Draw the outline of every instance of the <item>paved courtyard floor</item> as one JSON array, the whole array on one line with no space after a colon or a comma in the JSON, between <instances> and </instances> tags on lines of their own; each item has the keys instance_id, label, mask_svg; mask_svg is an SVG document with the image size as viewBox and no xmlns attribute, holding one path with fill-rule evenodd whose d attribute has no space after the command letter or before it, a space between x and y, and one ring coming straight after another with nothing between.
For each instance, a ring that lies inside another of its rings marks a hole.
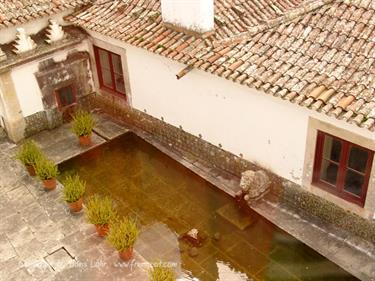
<instances>
[{"instance_id":1,"label":"paved courtyard floor","mask_svg":"<svg viewBox=\"0 0 375 281\"><path fill-rule=\"evenodd\" d=\"M105 240L97 236L94 226L87 223L82 212L78 214L71 214L61 195L61 183L54 191L46 192L42 187L40 181L29 176L22 165L15 158L17 146L2 138L0 144L0 280L117 280L138 281L147 280L147 271L149 264L143 257L138 254L138 248L143 251L147 248L141 236L154 234L147 230L142 232L135 248L135 257L131 263L125 263L120 260L116 251L107 244ZM65 125L55 130L42 132L33 138L47 155L56 162L60 162L75 156L83 151L70 131L69 125ZM105 127L98 126L99 134L94 134L92 148L127 131L107 121L98 120L101 125L105 121Z\"/></svg>"},{"instance_id":2,"label":"paved courtyard floor","mask_svg":"<svg viewBox=\"0 0 375 281\"><path fill-rule=\"evenodd\" d=\"M109 246L103 239L98 237L93 226L87 223L83 213L72 215L61 197L61 187L60 183L56 190L48 192L44 191L39 181L29 176L22 165L15 158L16 146L4 139L0 141L0 276L0 280L117 280L138 281L147 280L147 269L149 265L144 258L138 254L137 248L146 248L140 242L136 246L135 258L131 264L121 262L116 251ZM76 140L72 140L68 147L78 146ZM103 142L101 138L95 137L97 141ZM39 145L44 138L39 137ZM72 154L76 149L70 149Z\"/></svg>"}]
</instances>

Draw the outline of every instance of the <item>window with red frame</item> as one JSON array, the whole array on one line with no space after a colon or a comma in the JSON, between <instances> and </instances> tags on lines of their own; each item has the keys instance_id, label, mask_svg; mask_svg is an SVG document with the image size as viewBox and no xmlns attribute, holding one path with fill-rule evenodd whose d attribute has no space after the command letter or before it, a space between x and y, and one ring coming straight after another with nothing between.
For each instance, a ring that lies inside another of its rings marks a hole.
<instances>
[{"instance_id":1,"label":"window with red frame","mask_svg":"<svg viewBox=\"0 0 375 281\"><path fill-rule=\"evenodd\" d=\"M100 85L101 88L115 94L117 94L125 97L126 92L125 91L125 87L124 78L122 70L121 56L98 47L94 46L95 55Z\"/></svg>"},{"instance_id":2,"label":"window with red frame","mask_svg":"<svg viewBox=\"0 0 375 281\"><path fill-rule=\"evenodd\" d=\"M318 132L314 170L313 179L313 183L325 190L338 196L348 201L364 206L370 174L373 157L374 152L344 140L322 132Z\"/></svg>"}]
</instances>

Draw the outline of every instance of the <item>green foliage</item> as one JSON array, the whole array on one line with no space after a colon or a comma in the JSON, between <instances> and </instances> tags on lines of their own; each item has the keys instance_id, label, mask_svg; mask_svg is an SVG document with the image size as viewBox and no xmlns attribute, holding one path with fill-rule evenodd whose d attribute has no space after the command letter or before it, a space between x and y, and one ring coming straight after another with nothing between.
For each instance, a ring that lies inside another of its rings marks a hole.
<instances>
[{"instance_id":1,"label":"green foliage","mask_svg":"<svg viewBox=\"0 0 375 281\"><path fill-rule=\"evenodd\" d=\"M35 165L38 159L39 158L43 157L43 155L41 151L37 145L32 141L26 141L19 150L16 156L24 165Z\"/></svg>"},{"instance_id":2,"label":"green foliage","mask_svg":"<svg viewBox=\"0 0 375 281\"><path fill-rule=\"evenodd\" d=\"M59 172L58 171L57 165L52 161L44 157L41 157L37 159L35 166L36 173L39 179L44 180L56 178Z\"/></svg>"},{"instance_id":3,"label":"green foliage","mask_svg":"<svg viewBox=\"0 0 375 281\"><path fill-rule=\"evenodd\" d=\"M76 111L73 117L72 131L79 137L82 136L87 136L91 135L92 131L95 126L95 122L91 113L83 110L79 110L77 111Z\"/></svg>"},{"instance_id":4,"label":"green foliage","mask_svg":"<svg viewBox=\"0 0 375 281\"><path fill-rule=\"evenodd\" d=\"M108 234L106 239L113 247L119 251L127 250L134 246L139 233L138 227L136 223L133 219L127 217L120 220L115 221L111 226Z\"/></svg>"},{"instance_id":5,"label":"green foliage","mask_svg":"<svg viewBox=\"0 0 375 281\"><path fill-rule=\"evenodd\" d=\"M78 201L83 195L85 191L86 185L86 183L80 179L78 175L74 175L76 176L67 176L64 181L64 185L63 194L64 200L68 203L72 203Z\"/></svg>"},{"instance_id":6,"label":"green foliage","mask_svg":"<svg viewBox=\"0 0 375 281\"><path fill-rule=\"evenodd\" d=\"M86 216L89 222L95 225L104 225L110 222L115 219L116 215L116 212L114 208L112 199L108 197L101 197L98 195L92 195L94 196L90 197L87 203L86 208Z\"/></svg>"},{"instance_id":7,"label":"green foliage","mask_svg":"<svg viewBox=\"0 0 375 281\"><path fill-rule=\"evenodd\" d=\"M160 263L153 265L149 272L149 275L150 281L174 281L176 280L176 276L174 271L173 268L164 265Z\"/></svg>"}]
</instances>

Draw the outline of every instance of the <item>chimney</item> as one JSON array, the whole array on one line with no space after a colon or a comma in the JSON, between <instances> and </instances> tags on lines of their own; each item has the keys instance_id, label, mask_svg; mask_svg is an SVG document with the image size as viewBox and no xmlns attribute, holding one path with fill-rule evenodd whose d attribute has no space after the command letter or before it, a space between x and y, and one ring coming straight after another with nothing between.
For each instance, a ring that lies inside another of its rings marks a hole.
<instances>
[{"instance_id":1,"label":"chimney","mask_svg":"<svg viewBox=\"0 0 375 281\"><path fill-rule=\"evenodd\" d=\"M208 32L213 31L214 27L214 0L161 0L161 8L163 21L166 25L170 25L182 31L186 31L194 33L204 33Z\"/></svg>"}]
</instances>

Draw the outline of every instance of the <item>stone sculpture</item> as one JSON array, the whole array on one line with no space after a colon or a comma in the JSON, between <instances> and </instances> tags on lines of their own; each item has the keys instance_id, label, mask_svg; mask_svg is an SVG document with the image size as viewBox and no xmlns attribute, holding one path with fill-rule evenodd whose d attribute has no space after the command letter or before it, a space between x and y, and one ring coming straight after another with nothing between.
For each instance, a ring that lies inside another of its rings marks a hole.
<instances>
[{"instance_id":1,"label":"stone sculpture","mask_svg":"<svg viewBox=\"0 0 375 281\"><path fill-rule=\"evenodd\" d=\"M52 20L50 20L50 24L47 29L47 35L48 39L46 39L47 44L51 44L58 41L63 39L65 34L62 28L56 21Z\"/></svg>"},{"instance_id":2,"label":"stone sculpture","mask_svg":"<svg viewBox=\"0 0 375 281\"><path fill-rule=\"evenodd\" d=\"M258 198L259 197L263 194L269 189L271 182L268 176L264 171L260 170L256 171L248 170L244 172L243 172L241 176L240 186L242 190L242 194L244 195L244 199L247 201Z\"/></svg>"}]
</instances>

